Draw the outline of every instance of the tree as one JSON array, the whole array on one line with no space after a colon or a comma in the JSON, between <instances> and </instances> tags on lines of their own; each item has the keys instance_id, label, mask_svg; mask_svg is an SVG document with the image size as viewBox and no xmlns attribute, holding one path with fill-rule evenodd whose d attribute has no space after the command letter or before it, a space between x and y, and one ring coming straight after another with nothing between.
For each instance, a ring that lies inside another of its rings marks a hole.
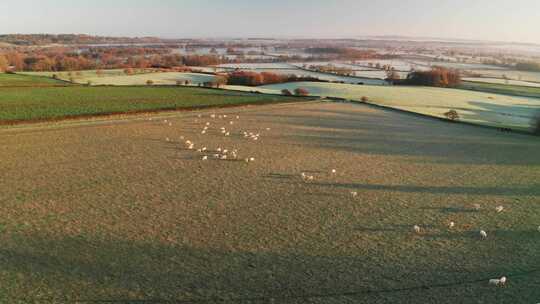
<instances>
[{"instance_id":1,"label":"tree","mask_svg":"<svg viewBox=\"0 0 540 304\"><path fill-rule=\"evenodd\" d=\"M296 88L294 91L295 95L298 96L307 96L309 95L309 91L307 89L303 88Z\"/></svg>"},{"instance_id":2,"label":"tree","mask_svg":"<svg viewBox=\"0 0 540 304\"><path fill-rule=\"evenodd\" d=\"M388 70L390 71L386 71L386 80L393 83L395 81L397 81L401 79L400 75L394 70Z\"/></svg>"},{"instance_id":3,"label":"tree","mask_svg":"<svg viewBox=\"0 0 540 304\"><path fill-rule=\"evenodd\" d=\"M223 75L219 75L217 76L216 76L214 81L213 81L216 87L219 88L224 85L226 85L228 81L227 76Z\"/></svg>"},{"instance_id":4,"label":"tree","mask_svg":"<svg viewBox=\"0 0 540 304\"><path fill-rule=\"evenodd\" d=\"M8 70L9 66L9 63L6 57L2 55L0 55L0 72L4 72Z\"/></svg>"},{"instance_id":5,"label":"tree","mask_svg":"<svg viewBox=\"0 0 540 304\"><path fill-rule=\"evenodd\" d=\"M459 115L456 110L451 110L445 113L444 112L444 116L448 119L452 121L455 121L459 119Z\"/></svg>"},{"instance_id":6,"label":"tree","mask_svg":"<svg viewBox=\"0 0 540 304\"><path fill-rule=\"evenodd\" d=\"M281 91L282 95L288 96L292 96L293 95L290 90L286 89L284 89Z\"/></svg>"},{"instance_id":7,"label":"tree","mask_svg":"<svg viewBox=\"0 0 540 304\"><path fill-rule=\"evenodd\" d=\"M458 86L461 82L461 77L459 71L455 70L446 69L446 68L437 67L429 71L416 71L409 74L406 81L403 82L403 84L414 85L428 86L443 87L454 87Z\"/></svg>"}]
</instances>

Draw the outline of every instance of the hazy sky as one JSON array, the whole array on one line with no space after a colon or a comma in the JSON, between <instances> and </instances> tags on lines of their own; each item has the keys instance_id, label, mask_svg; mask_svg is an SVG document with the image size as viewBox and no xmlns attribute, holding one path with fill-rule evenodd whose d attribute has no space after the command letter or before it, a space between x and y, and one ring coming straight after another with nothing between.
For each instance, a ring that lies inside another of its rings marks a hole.
<instances>
[{"instance_id":1,"label":"hazy sky","mask_svg":"<svg viewBox=\"0 0 540 304\"><path fill-rule=\"evenodd\" d=\"M112 0L1 0L0 5L0 33L83 33L105 35L140 36L155 36L175 38L188 37L243 37L247 36L298 37L350 37L370 35L398 35L531 42L540 43L540 0L325 0Z\"/></svg>"}]
</instances>

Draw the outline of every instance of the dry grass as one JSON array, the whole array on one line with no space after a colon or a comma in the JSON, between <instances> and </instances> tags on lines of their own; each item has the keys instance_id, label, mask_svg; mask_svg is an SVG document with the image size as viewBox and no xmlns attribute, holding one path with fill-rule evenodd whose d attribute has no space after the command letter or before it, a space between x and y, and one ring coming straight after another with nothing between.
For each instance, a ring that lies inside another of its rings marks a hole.
<instances>
[{"instance_id":1,"label":"dry grass","mask_svg":"<svg viewBox=\"0 0 540 304\"><path fill-rule=\"evenodd\" d=\"M173 114L165 117L71 126L20 128L1 131L1 167L0 302L32 301L65 302L78 300L209 299L208 303L273 303L318 303L536 303L539 299L540 273L525 273L538 266L540 212L538 205L540 172L539 143L535 137L499 133L495 131L427 119L350 104L314 103L217 110L229 118L211 120L208 112ZM255 163L211 160L203 162L198 153L186 150L180 142L180 135L210 149L237 148L241 157L256 157ZM489 287L486 278L509 276L508 288ZM242 130L262 133L259 142L251 141L238 134ZM314 182L304 183L299 176L302 171L315 176ZM476 235L479 228L488 231L488 240L480 241ZM206 120L213 122L208 135L200 134ZM234 133L226 138L218 130L222 125ZM421 235L412 234L413 224L424 228ZM498 215L493 209L504 204L506 211ZM445 227L449 221L457 222L454 231ZM415 288L423 285L442 285L434 288ZM235 298L254 298L250 301L231 301ZM473 210L474 203L483 205L480 211ZM317 295L306 300L298 295ZM356 199L349 192L358 191ZM352 291L360 294L342 295Z\"/></svg>"}]
</instances>

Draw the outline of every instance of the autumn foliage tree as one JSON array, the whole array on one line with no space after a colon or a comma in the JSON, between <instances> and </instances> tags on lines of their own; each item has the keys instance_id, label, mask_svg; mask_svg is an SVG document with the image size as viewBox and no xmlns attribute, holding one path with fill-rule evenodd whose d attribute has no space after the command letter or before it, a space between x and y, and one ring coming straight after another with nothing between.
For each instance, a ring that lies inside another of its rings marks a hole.
<instances>
[{"instance_id":1,"label":"autumn foliage tree","mask_svg":"<svg viewBox=\"0 0 540 304\"><path fill-rule=\"evenodd\" d=\"M8 67L9 67L9 63L6 57L2 55L0 55L0 72L4 72L7 71Z\"/></svg>"},{"instance_id":2,"label":"autumn foliage tree","mask_svg":"<svg viewBox=\"0 0 540 304\"><path fill-rule=\"evenodd\" d=\"M461 83L461 79L460 75L458 71L444 68L435 68L429 71L416 71L409 74L406 81L401 84L414 85L430 86L441 87L456 87Z\"/></svg>"}]
</instances>

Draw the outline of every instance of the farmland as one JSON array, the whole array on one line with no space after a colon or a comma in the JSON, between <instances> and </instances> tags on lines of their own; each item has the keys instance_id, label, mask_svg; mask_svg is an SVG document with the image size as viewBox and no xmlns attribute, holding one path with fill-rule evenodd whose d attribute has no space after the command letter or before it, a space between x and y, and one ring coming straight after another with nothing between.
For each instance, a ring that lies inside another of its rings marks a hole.
<instances>
[{"instance_id":1,"label":"farmland","mask_svg":"<svg viewBox=\"0 0 540 304\"><path fill-rule=\"evenodd\" d=\"M526 87L535 87L540 88L540 83L523 81L507 79L497 78L466 77L462 79L465 81L472 82L489 83L503 85L517 86Z\"/></svg>"},{"instance_id":2,"label":"farmland","mask_svg":"<svg viewBox=\"0 0 540 304\"><path fill-rule=\"evenodd\" d=\"M359 101L363 97L367 97L369 101L376 104L418 113L443 118L445 113L451 110L455 110L459 113L461 121L484 125L525 130L530 129L532 120L540 110L540 101L535 98L525 98L455 89L421 87L387 86L367 86L324 83L305 83L293 83L263 86L264 92L279 92L283 89L293 90L300 87L306 89L313 95L345 98Z\"/></svg>"},{"instance_id":3,"label":"farmland","mask_svg":"<svg viewBox=\"0 0 540 304\"><path fill-rule=\"evenodd\" d=\"M61 81L56 80L46 77L33 76L29 76L10 74L0 73L0 88L5 87L41 87L60 86L64 86L68 85L68 83Z\"/></svg>"},{"instance_id":4,"label":"farmland","mask_svg":"<svg viewBox=\"0 0 540 304\"><path fill-rule=\"evenodd\" d=\"M121 70L104 70L100 76L97 75L95 71L79 71L71 73L37 72L31 72L23 73L23 75L52 77L52 75L57 75L58 78L67 81L72 81L77 84L105 85L122 86L139 86L146 85L149 80L153 82L156 85L176 85L178 81L183 83L187 81L191 84L197 85L214 80L214 75L194 73L166 72L144 72L133 75L127 75Z\"/></svg>"},{"instance_id":5,"label":"farmland","mask_svg":"<svg viewBox=\"0 0 540 304\"><path fill-rule=\"evenodd\" d=\"M540 86L538 87L516 85L495 83L473 82L463 82L460 86L460 88L470 90L486 92L506 95L528 97L538 98L538 102L540 103Z\"/></svg>"},{"instance_id":6,"label":"farmland","mask_svg":"<svg viewBox=\"0 0 540 304\"><path fill-rule=\"evenodd\" d=\"M538 253L540 246L538 198L540 194L539 141L534 137L457 124L446 124L431 119L354 104L318 102L165 114L107 122L32 126L0 130L2 179L0 200L2 252L0 262L0 302L11 303L119 302L244 303L453 303L534 303L539 297ZM200 153L187 149L180 137L193 141L197 148L208 146L211 156L219 147L239 150L240 157L255 157L255 162L211 159L203 162ZM487 280L507 276L509 280L506 288L491 287ZM260 141L248 140L241 135L244 130L260 133ZM221 125L233 132L229 138L220 134ZM315 176L312 182L302 181L301 172ZM487 230L488 238L483 241L478 234L479 229ZM211 123L207 135L200 134L207 121ZM413 232L413 225L421 226L421 233ZM502 213L494 210L500 205L506 207Z\"/></svg>"},{"instance_id":7,"label":"farmland","mask_svg":"<svg viewBox=\"0 0 540 304\"><path fill-rule=\"evenodd\" d=\"M78 116L88 116L151 111L197 108L255 103L256 104L293 101L298 99L293 97L271 96L258 95L247 93L184 87L91 87L74 86L70 87L38 88L26 88L22 90L18 88L0 88L0 123L6 124L23 121L48 120L53 120Z\"/></svg>"}]
</instances>

